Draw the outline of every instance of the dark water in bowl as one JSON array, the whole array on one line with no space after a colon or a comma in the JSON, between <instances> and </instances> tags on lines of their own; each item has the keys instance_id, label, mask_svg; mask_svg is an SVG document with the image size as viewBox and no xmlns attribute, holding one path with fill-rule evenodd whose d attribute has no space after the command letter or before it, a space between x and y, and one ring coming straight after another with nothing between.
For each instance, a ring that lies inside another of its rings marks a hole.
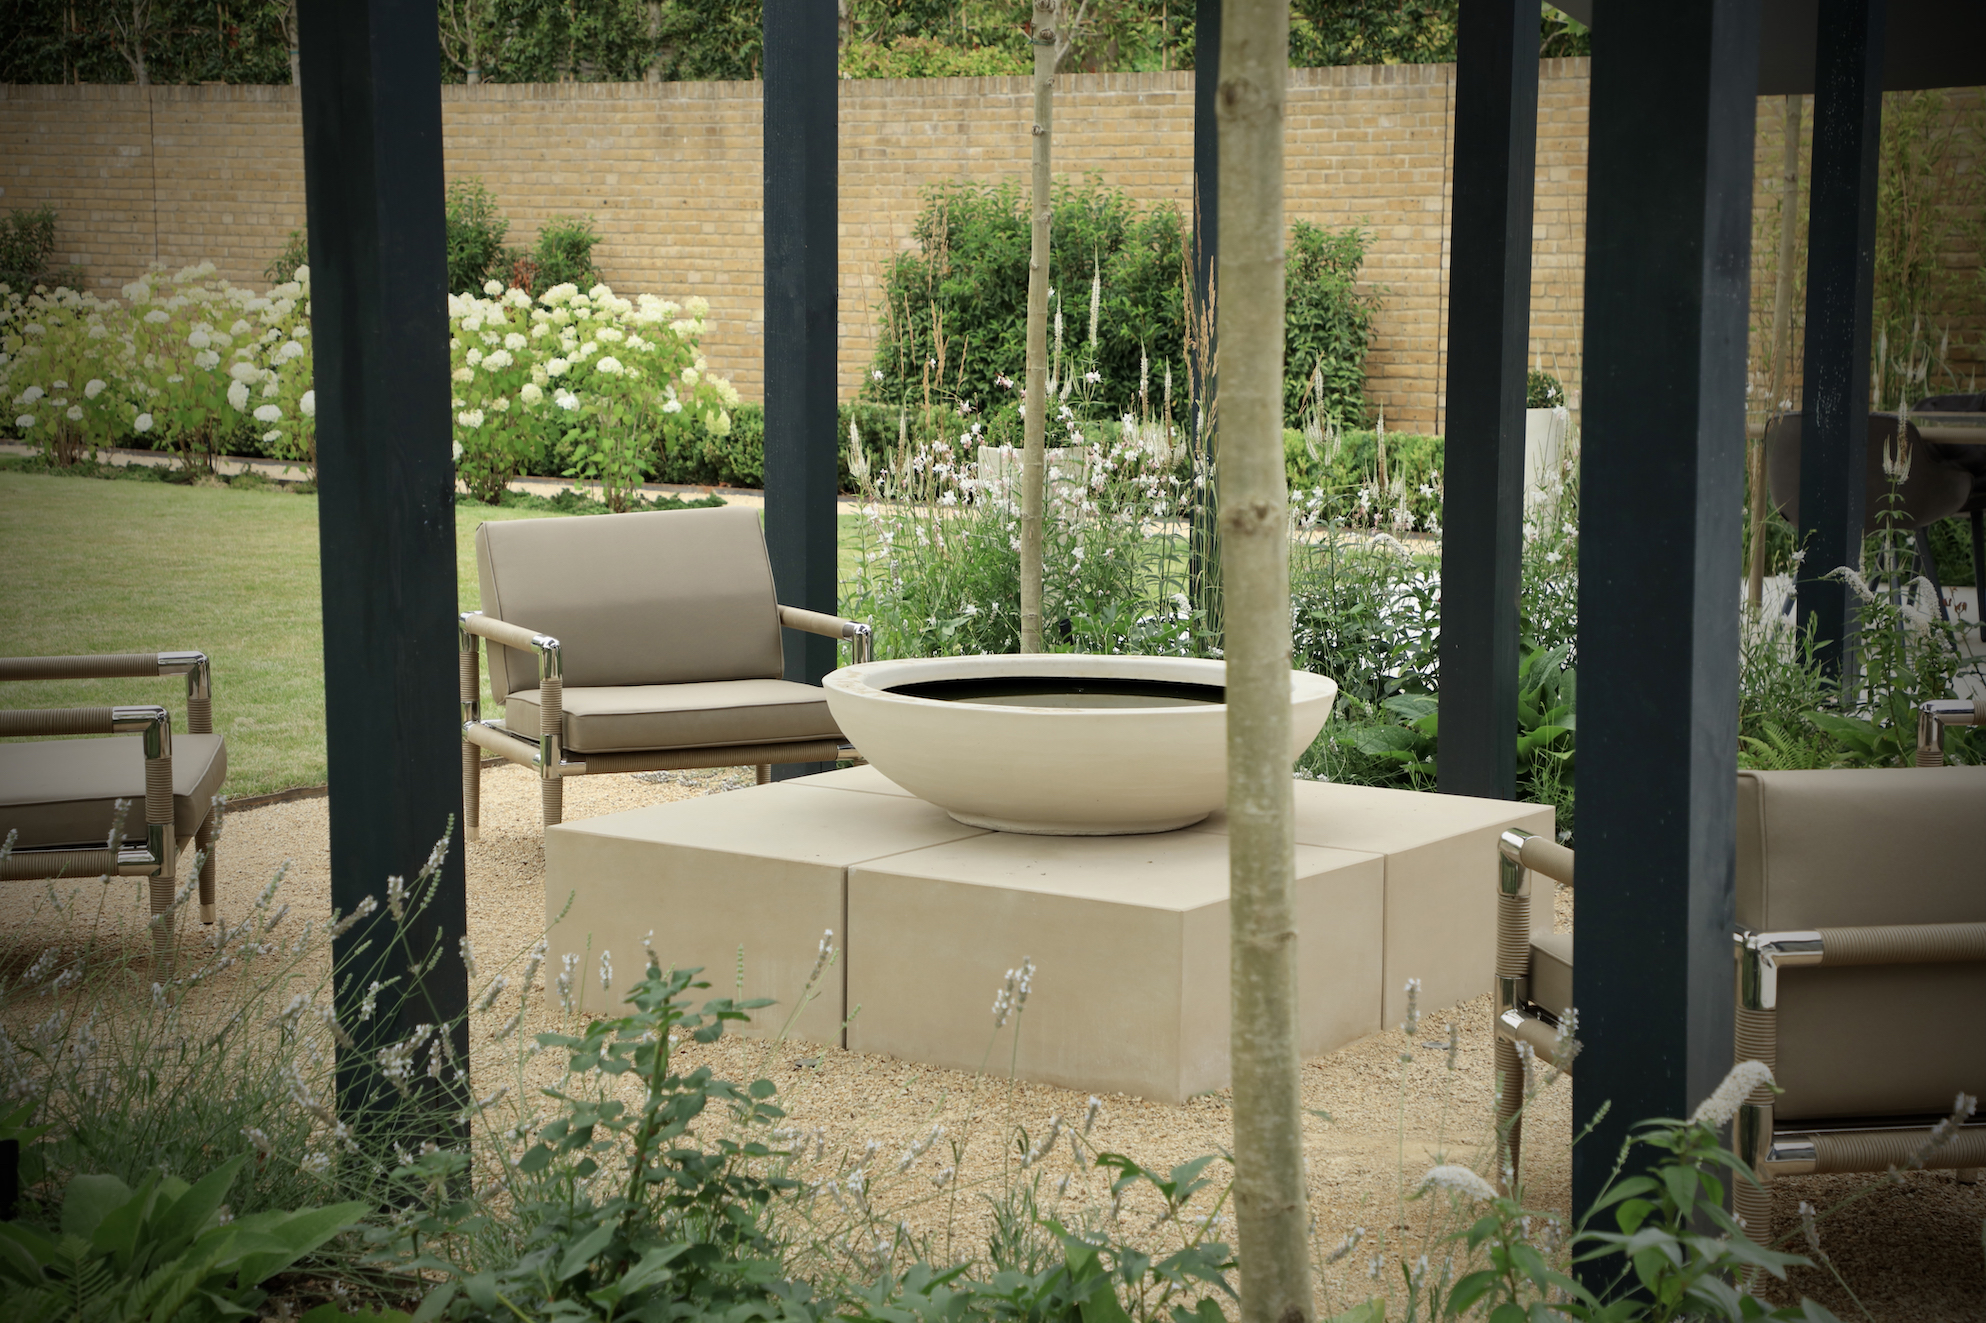
<instances>
[{"instance_id":1,"label":"dark water in bowl","mask_svg":"<svg viewBox=\"0 0 1986 1323\"><path fill-rule=\"evenodd\" d=\"M1157 708L1224 704L1224 686L1179 682L1116 678L1006 676L933 680L888 686L886 692L947 702L1054 708Z\"/></svg>"}]
</instances>

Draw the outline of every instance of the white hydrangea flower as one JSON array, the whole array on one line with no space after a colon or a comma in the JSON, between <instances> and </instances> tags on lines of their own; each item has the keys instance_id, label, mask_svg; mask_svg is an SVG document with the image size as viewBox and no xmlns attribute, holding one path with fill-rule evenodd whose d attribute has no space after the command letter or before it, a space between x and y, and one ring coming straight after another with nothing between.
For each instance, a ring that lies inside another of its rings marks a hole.
<instances>
[{"instance_id":1,"label":"white hydrangea flower","mask_svg":"<svg viewBox=\"0 0 1986 1323\"><path fill-rule=\"evenodd\" d=\"M84 416L84 411L80 405L73 405L66 411L66 417L72 421L81 421Z\"/></svg>"},{"instance_id":2,"label":"white hydrangea flower","mask_svg":"<svg viewBox=\"0 0 1986 1323\"><path fill-rule=\"evenodd\" d=\"M485 293L493 297L500 296L504 291L505 286L494 278L486 281L483 287Z\"/></svg>"},{"instance_id":3,"label":"white hydrangea flower","mask_svg":"<svg viewBox=\"0 0 1986 1323\"><path fill-rule=\"evenodd\" d=\"M480 349L472 347L465 355L466 362L473 366L478 365L483 361L483 354Z\"/></svg>"},{"instance_id":4,"label":"white hydrangea flower","mask_svg":"<svg viewBox=\"0 0 1986 1323\"><path fill-rule=\"evenodd\" d=\"M281 408L273 404L265 404L256 408L253 415L256 421L267 424L280 421L283 416Z\"/></svg>"},{"instance_id":5,"label":"white hydrangea flower","mask_svg":"<svg viewBox=\"0 0 1986 1323\"><path fill-rule=\"evenodd\" d=\"M528 342L525 336L516 332L512 332L505 335L503 339L503 345L506 350L514 351L524 349Z\"/></svg>"},{"instance_id":6,"label":"white hydrangea flower","mask_svg":"<svg viewBox=\"0 0 1986 1323\"><path fill-rule=\"evenodd\" d=\"M549 376L555 378L561 376L569 370L570 364L568 360L562 357L553 357L545 365L545 370Z\"/></svg>"},{"instance_id":7,"label":"white hydrangea flower","mask_svg":"<svg viewBox=\"0 0 1986 1323\"><path fill-rule=\"evenodd\" d=\"M139 413L133 423L134 431L141 434L150 431L154 425L153 415L148 412Z\"/></svg>"},{"instance_id":8,"label":"white hydrangea flower","mask_svg":"<svg viewBox=\"0 0 1986 1323\"><path fill-rule=\"evenodd\" d=\"M682 406L680 401L674 398L666 400L662 407L662 412L674 414L681 411Z\"/></svg>"},{"instance_id":9,"label":"white hydrangea flower","mask_svg":"<svg viewBox=\"0 0 1986 1323\"><path fill-rule=\"evenodd\" d=\"M699 373L695 367L684 367L680 374L681 381L687 386L695 386L699 380Z\"/></svg>"},{"instance_id":10,"label":"white hydrangea flower","mask_svg":"<svg viewBox=\"0 0 1986 1323\"><path fill-rule=\"evenodd\" d=\"M262 376L262 370L251 362L245 361L239 361L229 366L229 374L236 383L247 383L259 381Z\"/></svg>"},{"instance_id":11,"label":"white hydrangea flower","mask_svg":"<svg viewBox=\"0 0 1986 1323\"><path fill-rule=\"evenodd\" d=\"M40 386L30 385L16 399L16 405L31 406L45 396L45 391Z\"/></svg>"},{"instance_id":12,"label":"white hydrangea flower","mask_svg":"<svg viewBox=\"0 0 1986 1323\"><path fill-rule=\"evenodd\" d=\"M299 413L305 417L314 417L316 409L315 393L314 389L305 391L299 399L298 404Z\"/></svg>"},{"instance_id":13,"label":"white hydrangea flower","mask_svg":"<svg viewBox=\"0 0 1986 1323\"><path fill-rule=\"evenodd\" d=\"M289 340L282 344L273 357L279 362L288 362L303 355L306 351L298 340Z\"/></svg>"},{"instance_id":14,"label":"white hydrangea flower","mask_svg":"<svg viewBox=\"0 0 1986 1323\"><path fill-rule=\"evenodd\" d=\"M106 388L106 384L102 379L93 378L85 384L84 393L86 399L93 399Z\"/></svg>"},{"instance_id":15,"label":"white hydrangea flower","mask_svg":"<svg viewBox=\"0 0 1986 1323\"><path fill-rule=\"evenodd\" d=\"M520 389L519 397L526 405L535 406L543 400L543 392L539 385L527 381Z\"/></svg>"},{"instance_id":16,"label":"white hydrangea flower","mask_svg":"<svg viewBox=\"0 0 1986 1323\"><path fill-rule=\"evenodd\" d=\"M195 366L203 370L211 370L219 365L219 355L214 351L210 349L196 352L193 361Z\"/></svg>"},{"instance_id":17,"label":"white hydrangea flower","mask_svg":"<svg viewBox=\"0 0 1986 1323\"><path fill-rule=\"evenodd\" d=\"M152 309L145 314L143 320L151 324L164 324L170 320L169 314L161 309Z\"/></svg>"},{"instance_id":18,"label":"white hydrangea flower","mask_svg":"<svg viewBox=\"0 0 1986 1323\"><path fill-rule=\"evenodd\" d=\"M25 414L16 418L15 423L17 428L24 431L33 427L36 423L36 417L31 414Z\"/></svg>"},{"instance_id":19,"label":"white hydrangea flower","mask_svg":"<svg viewBox=\"0 0 1986 1323\"><path fill-rule=\"evenodd\" d=\"M228 387L227 398L232 407L238 411L245 411L248 405L249 397L248 387L242 382L237 380Z\"/></svg>"},{"instance_id":20,"label":"white hydrangea flower","mask_svg":"<svg viewBox=\"0 0 1986 1323\"><path fill-rule=\"evenodd\" d=\"M510 366L514 361L512 356L506 349L496 349L483 359L481 366L487 371L494 372Z\"/></svg>"},{"instance_id":21,"label":"white hydrangea flower","mask_svg":"<svg viewBox=\"0 0 1986 1323\"><path fill-rule=\"evenodd\" d=\"M474 373L472 369L464 367L455 369L451 374L452 381L467 383L474 380Z\"/></svg>"},{"instance_id":22,"label":"white hydrangea flower","mask_svg":"<svg viewBox=\"0 0 1986 1323\"><path fill-rule=\"evenodd\" d=\"M201 325L194 328L187 338L188 345L197 350L207 349L212 343L212 337L205 326Z\"/></svg>"},{"instance_id":23,"label":"white hydrangea flower","mask_svg":"<svg viewBox=\"0 0 1986 1323\"><path fill-rule=\"evenodd\" d=\"M470 409L457 414L457 422L464 427L471 429L479 428L485 420L485 413L479 409Z\"/></svg>"},{"instance_id":24,"label":"white hydrangea flower","mask_svg":"<svg viewBox=\"0 0 1986 1323\"><path fill-rule=\"evenodd\" d=\"M596 366L597 370L608 375L620 375L623 371L623 366L619 359L611 355L602 357Z\"/></svg>"},{"instance_id":25,"label":"white hydrangea flower","mask_svg":"<svg viewBox=\"0 0 1986 1323\"><path fill-rule=\"evenodd\" d=\"M555 395L555 402L560 407L569 411L575 411L580 408L580 401L575 395L568 391L562 390Z\"/></svg>"}]
</instances>

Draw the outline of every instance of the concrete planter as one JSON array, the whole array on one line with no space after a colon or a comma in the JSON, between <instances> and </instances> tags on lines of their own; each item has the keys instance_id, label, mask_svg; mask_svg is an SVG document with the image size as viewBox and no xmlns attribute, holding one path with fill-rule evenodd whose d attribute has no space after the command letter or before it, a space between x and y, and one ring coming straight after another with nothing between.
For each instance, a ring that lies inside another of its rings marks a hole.
<instances>
[{"instance_id":1,"label":"concrete planter","mask_svg":"<svg viewBox=\"0 0 1986 1323\"><path fill-rule=\"evenodd\" d=\"M1571 431L1571 419L1568 410L1561 408L1526 409L1525 452L1525 494L1553 485L1559 477Z\"/></svg>"},{"instance_id":2,"label":"concrete planter","mask_svg":"<svg viewBox=\"0 0 1986 1323\"><path fill-rule=\"evenodd\" d=\"M1186 686L1224 686L1224 663L1197 659L1038 654L937 658L874 662L834 671L824 681L831 712L843 732L881 773L964 823L1002 831L1049 835L1117 835L1167 831L1197 823L1225 804L1226 705L1187 696ZM1306 749L1328 717L1338 686L1328 678L1292 671L1291 761ZM1000 686L1016 680L1062 680L1068 692L1049 696L998 696ZM1145 686L1144 696L1095 691ZM947 691L955 697L932 697L905 690Z\"/></svg>"}]
</instances>

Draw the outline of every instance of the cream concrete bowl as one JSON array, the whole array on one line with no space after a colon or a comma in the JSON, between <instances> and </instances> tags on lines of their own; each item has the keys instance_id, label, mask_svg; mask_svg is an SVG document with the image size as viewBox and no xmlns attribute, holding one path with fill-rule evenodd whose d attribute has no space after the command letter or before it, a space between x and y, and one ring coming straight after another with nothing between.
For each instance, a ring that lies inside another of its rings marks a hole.
<instances>
[{"instance_id":1,"label":"cream concrete bowl","mask_svg":"<svg viewBox=\"0 0 1986 1323\"><path fill-rule=\"evenodd\" d=\"M1223 805L1226 793L1225 664L1197 659L1035 653L880 661L841 668L824 679L829 708L842 732L872 765L899 785L966 824L1010 832L1056 835L1106 835L1160 832L1192 825ZM1291 672L1291 762L1309 746L1329 715L1337 688L1333 680L1303 672Z\"/></svg>"}]
</instances>

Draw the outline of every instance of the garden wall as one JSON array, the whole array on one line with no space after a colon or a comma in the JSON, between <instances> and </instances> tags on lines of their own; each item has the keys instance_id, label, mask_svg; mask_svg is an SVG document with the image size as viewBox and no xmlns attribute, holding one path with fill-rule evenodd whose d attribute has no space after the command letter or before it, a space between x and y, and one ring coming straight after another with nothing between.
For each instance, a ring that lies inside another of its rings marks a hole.
<instances>
[{"instance_id":1,"label":"garden wall","mask_svg":"<svg viewBox=\"0 0 1986 1323\"><path fill-rule=\"evenodd\" d=\"M591 212L604 236L595 256L606 280L623 290L705 295L713 307L708 356L751 399L761 395L761 103L758 83L443 86L447 172L482 175L512 220L512 242L527 241L550 213ZM90 86L0 86L0 208L52 205L60 212L59 261L82 267L93 285L112 290L156 259L175 265L210 257L231 280L253 281L305 214L297 99L291 88ZM1329 226L1365 224L1375 232L1364 276L1386 291L1369 365L1369 387L1397 429L1441 430L1453 65L1405 65L1291 71L1288 111L1288 214ZM853 396L873 350L882 261L908 242L922 186L939 180L1025 176L1031 99L1026 78L846 81L840 85L841 392ZM1057 172L1092 173L1142 199L1191 204L1192 74L1077 75L1061 79L1056 118ZM1532 312L1532 356L1578 391L1588 61L1542 62ZM1760 213L1773 208L1771 148L1762 122Z\"/></svg>"}]
</instances>

